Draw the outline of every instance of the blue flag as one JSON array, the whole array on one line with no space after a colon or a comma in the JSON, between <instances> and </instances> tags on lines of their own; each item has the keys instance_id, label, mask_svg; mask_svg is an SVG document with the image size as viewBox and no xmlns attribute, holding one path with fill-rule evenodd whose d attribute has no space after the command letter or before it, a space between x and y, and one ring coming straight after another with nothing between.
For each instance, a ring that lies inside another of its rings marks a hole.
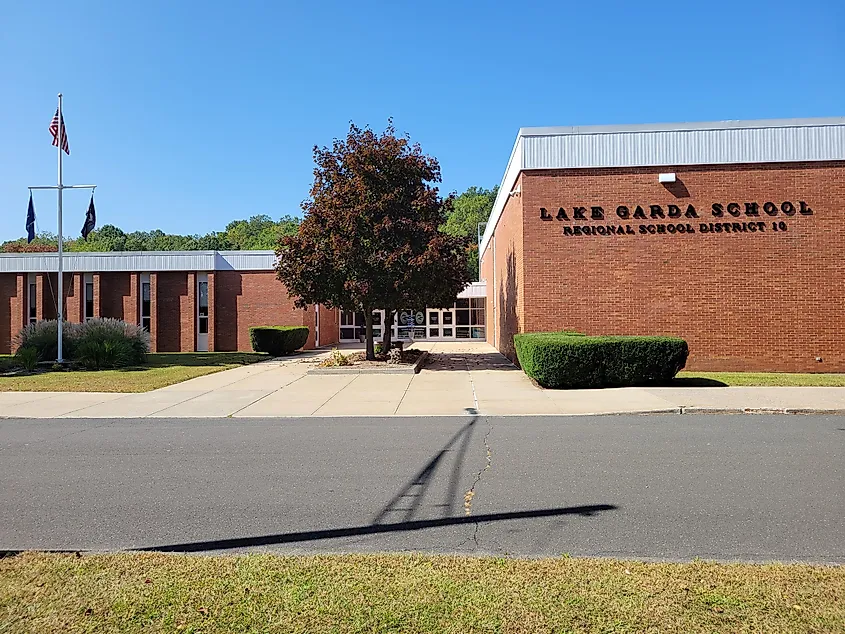
<instances>
[{"instance_id":1,"label":"blue flag","mask_svg":"<svg viewBox=\"0 0 845 634\"><path fill-rule=\"evenodd\" d=\"M81 231L82 238L86 240L91 231L96 227L96 215L93 197L93 192L92 194L87 212L85 222Z\"/></svg>"},{"instance_id":2,"label":"blue flag","mask_svg":"<svg viewBox=\"0 0 845 634\"><path fill-rule=\"evenodd\" d=\"M27 234L27 243L31 243L35 237L35 213L32 195L31 191L29 200L26 224Z\"/></svg>"}]
</instances>

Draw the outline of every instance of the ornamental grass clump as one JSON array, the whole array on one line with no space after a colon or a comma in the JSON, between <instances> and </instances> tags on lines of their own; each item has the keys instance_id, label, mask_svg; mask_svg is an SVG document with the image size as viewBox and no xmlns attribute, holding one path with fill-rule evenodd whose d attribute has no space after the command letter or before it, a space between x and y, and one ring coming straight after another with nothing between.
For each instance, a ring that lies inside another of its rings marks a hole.
<instances>
[{"instance_id":1,"label":"ornamental grass clump","mask_svg":"<svg viewBox=\"0 0 845 634\"><path fill-rule=\"evenodd\" d=\"M46 361L55 360L58 355L58 320L41 320L29 324L22 329L14 338L13 344L15 349L32 348L37 351L38 361ZM74 347L79 335L79 329L82 324L63 322L63 357L72 358Z\"/></svg>"},{"instance_id":2,"label":"ornamental grass clump","mask_svg":"<svg viewBox=\"0 0 845 634\"><path fill-rule=\"evenodd\" d=\"M82 323L63 322L63 359L88 369L97 369L123 367L143 364L150 347L149 335L141 326L110 318L95 318ZM58 322L54 320L43 320L29 325L22 329L15 338L15 345L19 351L34 350L23 354L29 355L36 354L37 362L55 360L58 355Z\"/></svg>"}]
</instances>

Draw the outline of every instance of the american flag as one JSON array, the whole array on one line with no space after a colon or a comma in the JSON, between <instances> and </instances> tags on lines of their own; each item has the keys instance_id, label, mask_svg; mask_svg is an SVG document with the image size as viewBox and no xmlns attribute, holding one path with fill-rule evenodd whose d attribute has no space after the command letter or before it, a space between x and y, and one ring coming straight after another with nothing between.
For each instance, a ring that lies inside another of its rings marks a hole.
<instances>
[{"instance_id":1,"label":"american flag","mask_svg":"<svg viewBox=\"0 0 845 634\"><path fill-rule=\"evenodd\" d=\"M53 137L52 146L59 146L58 138L59 136L59 123L60 117L58 108L51 122L49 130ZM61 147L64 152L69 155L69 147L65 124L64 125L63 114L61 117L62 143Z\"/></svg>"}]
</instances>

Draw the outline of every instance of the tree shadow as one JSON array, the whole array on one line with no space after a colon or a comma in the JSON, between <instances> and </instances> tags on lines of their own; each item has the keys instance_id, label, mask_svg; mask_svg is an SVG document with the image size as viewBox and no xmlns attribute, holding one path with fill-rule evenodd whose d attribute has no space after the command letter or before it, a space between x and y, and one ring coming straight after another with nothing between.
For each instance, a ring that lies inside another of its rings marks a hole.
<instances>
[{"instance_id":1,"label":"tree shadow","mask_svg":"<svg viewBox=\"0 0 845 634\"><path fill-rule=\"evenodd\" d=\"M213 366L246 365L259 361L268 360L273 358L264 353L236 352L209 352L205 353L199 352L175 352L171 353L150 353L147 357L147 364L140 366L131 366L117 369L124 372L135 372L152 370L157 368L180 367Z\"/></svg>"},{"instance_id":2,"label":"tree shadow","mask_svg":"<svg viewBox=\"0 0 845 634\"><path fill-rule=\"evenodd\" d=\"M518 287L516 273L516 261L514 252L509 250L506 262L506 279L501 281L499 286L497 308L498 313L497 328L497 337L498 347L506 357L518 365L516 353L513 341L514 334L519 333L519 325L517 311Z\"/></svg>"},{"instance_id":3,"label":"tree shadow","mask_svg":"<svg viewBox=\"0 0 845 634\"><path fill-rule=\"evenodd\" d=\"M715 379L703 377L676 377L668 382L659 384L659 386L664 387L727 387L728 384Z\"/></svg>"},{"instance_id":4,"label":"tree shadow","mask_svg":"<svg viewBox=\"0 0 845 634\"><path fill-rule=\"evenodd\" d=\"M331 528L253 536L160 545L133 549L137 551L180 552L201 552L267 546L391 533L416 531L434 528L470 524L484 524L510 520L535 519L573 515L590 518L601 512L616 510L618 506L610 504L600 504L558 507L467 515L454 515L458 503L461 472L478 419L473 410L467 410L473 417L447 440L443 446L376 514L370 524L335 528ZM444 502L435 506L442 509L442 518L415 519L438 469L447 454L457 446L456 457L449 476ZM400 521L385 522L388 517L397 515L401 517Z\"/></svg>"}]
</instances>

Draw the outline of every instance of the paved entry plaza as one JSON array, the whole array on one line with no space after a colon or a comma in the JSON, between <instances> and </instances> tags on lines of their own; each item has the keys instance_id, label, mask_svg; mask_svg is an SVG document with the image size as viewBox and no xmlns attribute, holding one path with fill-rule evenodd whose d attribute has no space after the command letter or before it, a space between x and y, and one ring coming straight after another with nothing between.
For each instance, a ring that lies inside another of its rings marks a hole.
<instances>
[{"instance_id":1,"label":"paved entry plaza","mask_svg":"<svg viewBox=\"0 0 845 634\"><path fill-rule=\"evenodd\" d=\"M525 374L487 343L419 342L413 346L430 351L430 359L419 374L306 374L330 352L326 350L307 351L288 358L275 359L200 377L142 394L19 392L0 393L0 416L14 418L252 417L460 415L470 413L485 415L574 415L649 412L708 411L732 411L748 409L845 412L845 388L721 387L690 388L686 387L624 388L596 390L543 390L532 383ZM340 346L348 350L361 349L361 345Z\"/></svg>"}]
</instances>

